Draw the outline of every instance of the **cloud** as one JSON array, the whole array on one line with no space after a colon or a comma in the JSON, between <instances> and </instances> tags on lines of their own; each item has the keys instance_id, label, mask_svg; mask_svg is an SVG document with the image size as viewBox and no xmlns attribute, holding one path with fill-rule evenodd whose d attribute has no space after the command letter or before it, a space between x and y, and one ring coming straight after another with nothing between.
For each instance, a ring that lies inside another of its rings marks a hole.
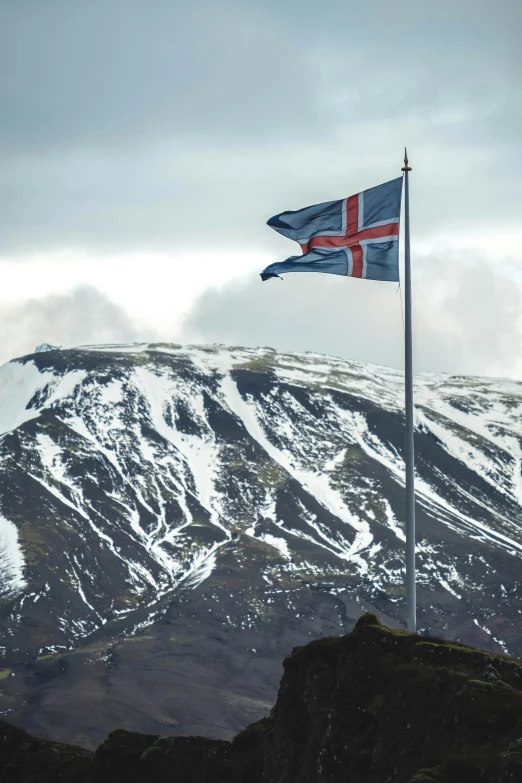
<instances>
[{"instance_id":1,"label":"cloud","mask_svg":"<svg viewBox=\"0 0 522 783\"><path fill-rule=\"evenodd\" d=\"M82 344L111 343L126 343L150 339L154 336L151 330L144 331L139 329L127 313L96 289L90 286L82 285L68 293L51 295L37 299L28 299L9 304L3 303L0 312L0 331L2 335L2 347L0 351L0 363L33 352L38 344L45 342L69 347Z\"/></svg>"},{"instance_id":2,"label":"cloud","mask_svg":"<svg viewBox=\"0 0 522 783\"><path fill-rule=\"evenodd\" d=\"M240 279L221 288L208 289L195 303L184 324L183 338L194 341L273 347L280 350L313 351L371 363L403 368L403 328L400 297L394 284L351 280L326 275L285 275L283 282L276 279L262 284L258 278ZM414 284L414 359L416 372L424 371L522 377L522 362L519 357L519 346L522 340L522 286L500 274L497 268L484 260L454 258L448 253L441 257L432 255L416 258Z\"/></svg>"},{"instance_id":3,"label":"cloud","mask_svg":"<svg viewBox=\"0 0 522 783\"><path fill-rule=\"evenodd\" d=\"M0 250L5 256L68 248L107 252L191 248L230 250L250 246L257 250L275 246L262 225L272 212L348 195L398 173L403 145L407 142L414 168L415 226L419 233L501 226L505 234L519 222L522 163L519 151L521 50L517 36L522 24L520 0L441 2L429 5L406 0L394 4L381 0L366 4L332 0L328 13L311 0L282 3L271 0L176 3L171 0L46 0L1 4L0 99L4 108L0 134Z\"/></svg>"},{"instance_id":4,"label":"cloud","mask_svg":"<svg viewBox=\"0 0 522 783\"><path fill-rule=\"evenodd\" d=\"M201 0L195 4L158 0L49 0L44 3L20 0L15 4L4 4L1 13L3 34L0 76L0 94L6 107L0 133L0 143L16 147L35 147L110 146L116 153L125 145L138 149L149 142L174 136L205 137L249 135L256 137L288 132L292 125L294 134L313 120L313 107L310 99L310 75L299 42L263 8L235 0Z\"/></svg>"}]
</instances>

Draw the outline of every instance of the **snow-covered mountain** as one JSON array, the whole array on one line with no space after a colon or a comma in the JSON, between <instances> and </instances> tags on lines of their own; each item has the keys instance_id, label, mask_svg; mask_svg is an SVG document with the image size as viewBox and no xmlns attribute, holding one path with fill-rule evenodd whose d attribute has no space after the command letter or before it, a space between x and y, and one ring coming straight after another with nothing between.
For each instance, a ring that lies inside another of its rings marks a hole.
<instances>
[{"instance_id":1,"label":"snow-covered mountain","mask_svg":"<svg viewBox=\"0 0 522 783\"><path fill-rule=\"evenodd\" d=\"M280 659L292 646L322 634L347 632L364 607L393 624L405 620L404 561L403 378L393 370L311 354L285 354L265 349L142 344L44 350L0 367L0 652L5 658L0 694L0 711L47 736L92 743L124 719L134 728L158 731L160 727L226 736L265 710L275 694ZM423 632L452 637L482 647L522 655L520 569L522 550L522 383L504 380L424 374L415 380L419 623ZM57 736L60 708L69 714L69 728Z\"/></svg>"}]
</instances>

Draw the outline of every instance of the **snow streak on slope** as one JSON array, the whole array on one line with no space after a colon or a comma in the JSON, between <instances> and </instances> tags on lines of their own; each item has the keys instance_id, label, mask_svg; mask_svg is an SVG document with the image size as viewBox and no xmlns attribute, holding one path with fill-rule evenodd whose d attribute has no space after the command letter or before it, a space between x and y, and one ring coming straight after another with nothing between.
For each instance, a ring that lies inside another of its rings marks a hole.
<instances>
[{"instance_id":1,"label":"snow streak on slope","mask_svg":"<svg viewBox=\"0 0 522 783\"><path fill-rule=\"evenodd\" d=\"M428 426L433 432L438 424L438 429L435 433L444 444L448 451L469 464L487 481L498 490L516 499L517 503L522 504L521 452L522 432L522 384L517 382L482 378L440 378L436 380L427 375L422 382L418 382L416 390L416 403L424 411L436 413L439 417L429 416Z\"/></svg>"},{"instance_id":2,"label":"snow streak on slope","mask_svg":"<svg viewBox=\"0 0 522 783\"><path fill-rule=\"evenodd\" d=\"M417 474L415 481L416 500L424 505L435 517L455 530L459 530L458 523L463 524L467 530L474 532L484 540L488 540L506 548L511 553L522 552L522 544L487 526L459 511L448 503L438 492ZM404 463L398 456L375 436L369 432L367 425L362 416L348 414L344 412L342 416L353 422L353 429L358 435L358 441L361 446L370 457L387 468L401 486L405 485Z\"/></svg>"},{"instance_id":3,"label":"snow streak on slope","mask_svg":"<svg viewBox=\"0 0 522 783\"><path fill-rule=\"evenodd\" d=\"M196 585L210 574L215 560L213 553L231 536L220 520L219 496L214 483L218 462L218 449L213 431L206 420L201 389L187 387L169 371L159 373L152 363L149 369L138 367L127 380L116 377L98 382L82 370L72 370L63 375L38 371L32 361L25 364L13 363L3 375L16 390L16 406L5 405L4 420L12 429L37 416L43 406L52 410L55 402L60 402L59 414L53 417L65 427L58 440L75 440L74 451L57 443L47 424L45 431L37 431L33 443L39 462L32 461L25 474L56 502L64 514L62 524L80 538L88 552L108 550L121 564L121 574L130 589L138 595L149 595L148 604L153 604L182 581ZM87 571L80 577L79 565L66 553L70 583L92 616L81 624L74 622L73 635L82 636L94 629L92 623L105 624L108 616L100 614L97 586ZM74 454L79 448L109 477L114 490L105 496L117 510L120 521L115 525L85 488L85 480L96 479L92 466L80 476L74 465ZM190 497L197 499L219 532L218 542L197 544L184 534L195 520ZM173 403L181 399L201 427L201 435L189 435L176 430ZM21 550L14 548L15 525L5 519L9 536L9 561L6 554L3 559L18 575ZM142 433L143 409L150 411L150 433L156 432L170 444L162 446ZM167 506L175 496L184 517L173 525L168 516ZM121 615L124 611L111 603L110 615ZM155 520L153 524L143 522L143 512ZM30 400L35 407L28 411L24 407ZM93 551L93 533L97 542ZM3 389L9 393L7 380Z\"/></svg>"},{"instance_id":4,"label":"snow streak on slope","mask_svg":"<svg viewBox=\"0 0 522 783\"><path fill-rule=\"evenodd\" d=\"M221 386L225 398L232 412L239 416L248 432L262 447L272 459L280 465L326 508L334 515L353 528L357 532L354 542L348 550L332 542L326 541L336 550L339 557L356 562L362 574L367 570L366 561L358 554L371 545L373 538L368 524L351 513L344 503L339 493L331 487L327 476L298 468L291 454L280 450L269 441L260 424L258 418L259 412L255 411L252 405L243 400L231 376L227 375L223 380ZM323 538L324 533L316 526L316 531Z\"/></svg>"},{"instance_id":5,"label":"snow streak on slope","mask_svg":"<svg viewBox=\"0 0 522 783\"><path fill-rule=\"evenodd\" d=\"M197 496L201 504L208 512L213 523L227 533L226 529L220 522L220 508L215 486L216 471L219 460L219 455L214 434L206 419L201 391L195 390L184 390L180 383L176 384L165 375L159 375L139 367L135 372L136 383L142 391L149 404L152 422L157 432L174 446L181 456L187 468L192 474ZM176 397L182 400L188 406L202 430L203 435L193 435L178 432L174 423L171 427L164 418L169 404Z\"/></svg>"}]
</instances>

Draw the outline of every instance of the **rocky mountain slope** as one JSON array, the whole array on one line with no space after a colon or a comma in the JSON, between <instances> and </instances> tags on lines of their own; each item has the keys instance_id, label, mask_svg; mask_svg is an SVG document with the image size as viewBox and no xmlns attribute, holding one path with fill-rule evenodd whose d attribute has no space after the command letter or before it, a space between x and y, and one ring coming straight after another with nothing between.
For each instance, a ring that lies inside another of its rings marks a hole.
<instances>
[{"instance_id":1,"label":"rocky mountain slope","mask_svg":"<svg viewBox=\"0 0 522 783\"><path fill-rule=\"evenodd\" d=\"M0 763L6 783L50 783L60 779L75 783L108 783L118 779L133 783L181 780L185 783L352 783L516 783L522 782L522 666L518 660L492 655L461 645L392 630L379 624L375 616L366 613L348 636L317 640L295 650L284 662L285 669L276 703L269 715L240 732L231 742L197 737L163 737L116 730L93 753L76 747L40 741L5 723L0 722Z\"/></svg>"},{"instance_id":2,"label":"rocky mountain slope","mask_svg":"<svg viewBox=\"0 0 522 783\"><path fill-rule=\"evenodd\" d=\"M0 713L42 736L93 746L115 725L155 733L199 734L227 738L273 704L282 658L296 645L316 637L349 631L362 609L371 609L393 627L404 621L404 560L402 376L394 371L312 354L282 354L266 349L137 345L42 351L0 367L0 580L1 586L0 629ZM420 376L416 382L417 515L419 625L423 633L458 639L483 648L522 655L520 604L522 384L507 380L438 376Z\"/></svg>"}]
</instances>

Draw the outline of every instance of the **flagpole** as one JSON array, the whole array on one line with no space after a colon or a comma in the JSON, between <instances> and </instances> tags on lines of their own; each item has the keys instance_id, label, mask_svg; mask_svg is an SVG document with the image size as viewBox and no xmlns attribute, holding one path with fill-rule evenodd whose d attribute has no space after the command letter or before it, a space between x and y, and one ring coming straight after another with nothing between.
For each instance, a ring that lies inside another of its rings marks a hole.
<instances>
[{"instance_id":1,"label":"flagpole","mask_svg":"<svg viewBox=\"0 0 522 783\"><path fill-rule=\"evenodd\" d=\"M409 187L408 174L411 169L408 164L407 152L405 148L403 173L405 189L405 423L406 427L405 440L406 496L406 584L407 606L407 630L412 633L416 632L416 585L415 562L415 501L414 478L414 443L412 337L411 288L409 198Z\"/></svg>"}]
</instances>

